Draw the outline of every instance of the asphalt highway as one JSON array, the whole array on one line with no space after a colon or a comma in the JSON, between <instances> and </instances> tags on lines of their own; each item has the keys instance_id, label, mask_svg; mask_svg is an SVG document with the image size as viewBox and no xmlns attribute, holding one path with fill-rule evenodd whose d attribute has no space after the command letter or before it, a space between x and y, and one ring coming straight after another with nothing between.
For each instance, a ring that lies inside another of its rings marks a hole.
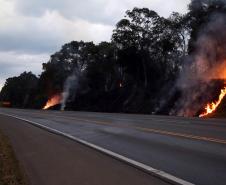
<instances>
[{"instance_id":1,"label":"asphalt highway","mask_svg":"<svg viewBox=\"0 0 226 185\"><path fill-rule=\"evenodd\" d=\"M55 134L52 134L44 130L28 124L26 122L5 116L0 115L0 129L10 140L17 157L20 163L20 165L27 179L29 185L169 185L169 184L140 170L133 167L87 147L71 140Z\"/></svg>"},{"instance_id":2,"label":"asphalt highway","mask_svg":"<svg viewBox=\"0 0 226 185\"><path fill-rule=\"evenodd\" d=\"M142 115L116 114L100 113L78 112L46 111L20 110L13 109L0 109L0 113L8 114L20 117L35 122L71 135L129 158L170 174L194 184L201 185L226 185L226 120L222 119L189 118L177 117L160 116Z\"/></svg>"}]
</instances>

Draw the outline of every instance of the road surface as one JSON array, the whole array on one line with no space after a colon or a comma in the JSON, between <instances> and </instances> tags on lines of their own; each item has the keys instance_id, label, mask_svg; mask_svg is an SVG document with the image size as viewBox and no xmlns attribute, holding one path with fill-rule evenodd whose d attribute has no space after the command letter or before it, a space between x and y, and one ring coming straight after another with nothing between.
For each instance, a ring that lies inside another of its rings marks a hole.
<instances>
[{"instance_id":1,"label":"road surface","mask_svg":"<svg viewBox=\"0 0 226 185\"><path fill-rule=\"evenodd\" d=\"M131 159L168 173L172 175L198 185L225 185L226 181L226 120L176 117L141 115L115 114L99 113L75 112L47 111L18 110L12 109L0 109L0 112L20 117L58 130L119 154Z\"/></svg>"},{"instance_id":2,"label":"road surface","mask_svg":"<svg viewBox=\"0 0 226 185\"><path fill-rule=\"evenodd\" d=\"M169 184L144 172L110 157L61 136L55 135L41 129L28 124L26 122L0 115L0 129L9 137L21 166L27 177L29 185L117 185L169 185Z\"/></svg>"}]
</instances>

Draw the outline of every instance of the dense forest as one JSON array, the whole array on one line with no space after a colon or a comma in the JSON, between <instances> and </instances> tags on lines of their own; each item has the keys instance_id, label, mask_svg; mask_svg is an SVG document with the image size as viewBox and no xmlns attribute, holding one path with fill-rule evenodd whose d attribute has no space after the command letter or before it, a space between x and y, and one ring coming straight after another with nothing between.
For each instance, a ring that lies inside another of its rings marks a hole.
<instances>
[{"instance_id":1,"label":"dense forest","mask_svg":"<svg viewBox=\"0 0 226 185\"><path fill-rule=\"evenodd\" d=\"M224 76L219 76L215 74L223 73L219 69L225 68L226 50L226 3L222 0L192 0L188 7L188 12L184 15L174 12L167 18L159 16L156 12L146 8L136 8L127 11L125 17L118 22L112 34L111 42L102 42L98 44L91 42L73 41L62 46L61 50L51 55L50 60L43 64L43 71L38 77L30 72L25 72L17 77L8 78L0 94L0 101L10 101L13 107L22 108L33 108L38 109L43 108L48 99L57 94L61 94L65 102L64 108L67 110L77 110L111 112L143 113L191 116L195 116L202 112L206 103L215 99L221 89L224 85ZM54 109L61 109L58 105Z\"/></svg>"}]
</instances>

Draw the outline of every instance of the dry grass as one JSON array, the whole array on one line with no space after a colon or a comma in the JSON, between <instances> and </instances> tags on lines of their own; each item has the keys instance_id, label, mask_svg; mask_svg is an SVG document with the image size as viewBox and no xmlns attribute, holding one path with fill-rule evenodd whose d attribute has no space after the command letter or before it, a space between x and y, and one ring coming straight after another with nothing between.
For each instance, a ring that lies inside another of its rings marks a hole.
<instances>
[{"instance_id":1,"label":"dry grass","mask_svg":"<svg viewBox=\"0 0 226 185\"><path fill-rule=\"evenodd\" d=\"M222 102L219 106L216 112L211 115L210 114L210 118L226 118L226 98L224 98Z\"/></svg>"},{"instance_id":2,"label":"dry grass","mask_svg":"<svg viewBox=\"0 0 226 185\"><path fill-rule=\"evenodd\" d=\"M18 161L17 161L12 148L6 136L4 136L0 131L0 185L27 185L27 182L24 174L21 172Z\"/></svg>"}]
</instances>

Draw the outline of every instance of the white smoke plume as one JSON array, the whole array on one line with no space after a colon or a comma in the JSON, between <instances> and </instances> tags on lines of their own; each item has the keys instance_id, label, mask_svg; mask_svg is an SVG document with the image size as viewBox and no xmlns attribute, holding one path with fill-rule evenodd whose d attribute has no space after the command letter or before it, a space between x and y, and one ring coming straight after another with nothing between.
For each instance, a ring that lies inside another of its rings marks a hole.
<instances>
[{"instance_id":1,"label":"white smoke plume","mask_svg":"<svg viewBox=\"0 0 226 185\"><path fill-rule=\"evenodd\" d=\"M79 73L76 69L66 80L64 84L64 89L62 93L61 109L62 111L65 110L66 104L69 98L70 96L72 101L73 99L74 101L74 97L75 98L78 87L79 77Z\"/></svg>"}]
</instances>

